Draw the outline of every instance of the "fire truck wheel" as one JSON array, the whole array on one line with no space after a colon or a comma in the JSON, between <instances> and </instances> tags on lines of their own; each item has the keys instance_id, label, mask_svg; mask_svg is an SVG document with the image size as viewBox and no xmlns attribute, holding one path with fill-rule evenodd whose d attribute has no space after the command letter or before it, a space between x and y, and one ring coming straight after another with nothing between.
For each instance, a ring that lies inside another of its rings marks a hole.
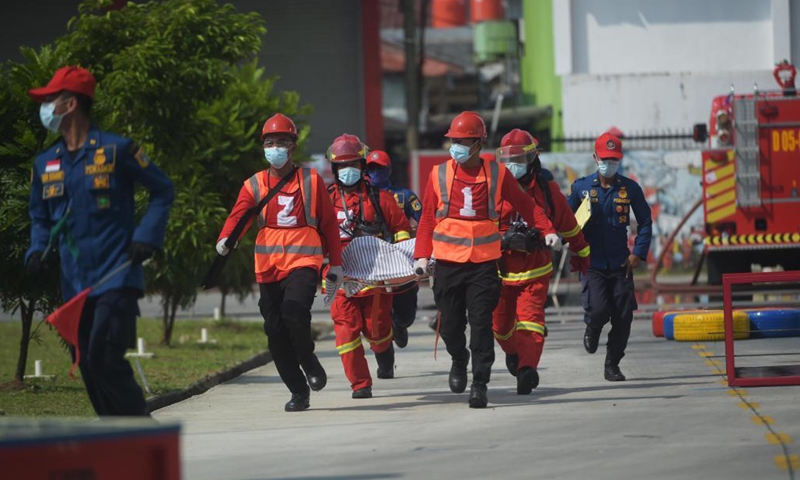
<instances>
[{"instance_id":1,"label":"fire truck wheel","mask_svg":"<svg viewBox=\"0 0 800 480\"><path fill-rule=\"evenodd\" d=\"M795 337L800 336L800 308L765 308L763 309L747 309L743 310L748 316L750 322L751 334L750 338L766 338Z\"/></svg>"},{"instance_id":2,"label":"fire truck wheel","mask_svg":"<svg viewBox=\"0 0 800 480\"><path fill-rule=\"evenodd\" d=\"M673 320L674 336L675 341L721 341L725 339L724 326L724 315L722 311L710 311L701 313L676 314ZM750 320L746 312L739 311L733 311L733 323L734 339L740 340L750 338Z\"/></svg>"}]
</instances>

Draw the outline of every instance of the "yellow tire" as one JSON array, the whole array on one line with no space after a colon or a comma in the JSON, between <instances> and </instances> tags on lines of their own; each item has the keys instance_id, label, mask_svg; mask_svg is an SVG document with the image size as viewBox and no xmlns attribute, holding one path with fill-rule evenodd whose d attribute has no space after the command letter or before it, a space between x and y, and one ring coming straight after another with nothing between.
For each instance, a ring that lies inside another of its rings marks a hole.
<instances>
[{"instance_id":1,"label":"yellow tire","mask_svg":"<svg viewBox=\"0 0 800 480\"><path fill-rule=\"evenodd\" d=\"M724 315L722 311L712 311L701 313L695 313L676 315L673 320L674 326L674 340L679 341L722 341L725 339L724 328ZM750 321L748 316L745 312L739 311L733 311L734 340L748 339L750 336Z\"/></svg>"}]
</instances>

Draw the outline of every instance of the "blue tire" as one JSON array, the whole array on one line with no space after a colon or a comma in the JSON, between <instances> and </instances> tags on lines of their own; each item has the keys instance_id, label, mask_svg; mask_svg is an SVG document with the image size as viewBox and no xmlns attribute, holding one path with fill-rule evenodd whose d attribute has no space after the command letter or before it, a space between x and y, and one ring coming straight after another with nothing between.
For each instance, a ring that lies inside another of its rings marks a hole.
<instances>
[{"instance_id":1,"label":"blue tire","mask_svg":"<svg viewBox=\"0 0 800 480\"><path fill-rule=\"evenodd\" d=\"M748 309L742 310L747 314L750 321L751 333L751 338L766 338L795 337L800 336L800 308L776 308L774 309Z\"/></svg>"}]
</instances>

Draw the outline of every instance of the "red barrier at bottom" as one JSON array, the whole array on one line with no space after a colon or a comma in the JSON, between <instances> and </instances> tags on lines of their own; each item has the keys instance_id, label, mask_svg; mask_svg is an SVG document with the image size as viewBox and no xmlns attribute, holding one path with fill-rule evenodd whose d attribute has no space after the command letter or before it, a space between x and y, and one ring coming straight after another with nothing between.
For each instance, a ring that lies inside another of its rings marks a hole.
<instances>
[{"instance_id":1,"label":"red barrier at bottom","mask_svg":"<svg viewBox=\"0 0 800 480\"><path fill-rule=\"evenodd\" d=\"M0 422L0 462L3 479L48 480L131 480L135 479L180 480L179 425L160 425L152 421L105 420L87 424L52 420L30 421L17 419Z\"/></svg>"},{"instance_id":2,"label":"red barrier at bottom","mask_svg":"<svg viewBox=\"0 0 800 480\"><path fill-rule=\"evenodd\" d=\"M780 272L744 273L726 274L722 275L726 361L726 372L728 379L728 385L734 387L763 386L800 385L800 365L785 365L770 367L735 367L735 360L732 297L732 286L736 284L781 283L795 283L800 282L800 271L786 271Z\"/></svg>"}]
</instances>

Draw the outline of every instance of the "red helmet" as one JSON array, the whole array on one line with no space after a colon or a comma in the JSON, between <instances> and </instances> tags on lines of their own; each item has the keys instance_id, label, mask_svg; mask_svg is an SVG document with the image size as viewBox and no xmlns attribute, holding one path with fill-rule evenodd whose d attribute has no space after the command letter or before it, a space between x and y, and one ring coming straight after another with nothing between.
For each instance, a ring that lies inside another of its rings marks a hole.
<instances>
[{"instance_id":1,"label":"red helmet","mask_svg":"<svg viewBox=\"0 0 800 480\"><path fill-rule=\"evenodd\" d=\"M501 143L501 147L497 149L497 155L500 160L504 162L527 163L534 158L538 153L538 140L526 131L519 129L513 129L502 138Z\"/></svg>"},{"instance_id":2,"label":"red helmet","mask_svg":"<svg viewBox=\"0 0 800 480\"><path fill-rule=\"evenodd\" d=\"M455 117L452 121L449 130L444 136L450 138L474 138L485 139L487 135L484 120L475 112L469 111L465 111Z\"/></svg>"},{"instance_id":3,"label":"red helmet","mask_svg":"<svg viewBox=\"0 0 800 480\"><path fill-rule=\"evenodd\" d=\"M261 138L262 142L267 134L276 134L281 133L290 135L295 141L298 138L296 125L294 123L290 118L280 113L277 113L269 118L263 126Z\"/></svg>"},{"instance_id":4,"label":"red helmet","mask_svg":"<svg viewBox=\"0 0 800 480\"><path fill-rule=\"evenodd\" d=\"M373 165L383 167L391 167L392 162L390 157L385 151L379 150L374 150L368 155L367 160L367 165Z\"/></svg>"},{"instance_id":5,"label":"red helmet","mask_svg":"<svg viewBox=\"0 0 800 480\"><path fill-rule=\"evenodd\" d=\"M368 151L368 147L364 144L361 141L356 135L344 134L335 139L327 151L326 157L330 162L335 164L340 163L345 163L353 160L362 159L366 159Z\"/></svg>"}]
</instances>

